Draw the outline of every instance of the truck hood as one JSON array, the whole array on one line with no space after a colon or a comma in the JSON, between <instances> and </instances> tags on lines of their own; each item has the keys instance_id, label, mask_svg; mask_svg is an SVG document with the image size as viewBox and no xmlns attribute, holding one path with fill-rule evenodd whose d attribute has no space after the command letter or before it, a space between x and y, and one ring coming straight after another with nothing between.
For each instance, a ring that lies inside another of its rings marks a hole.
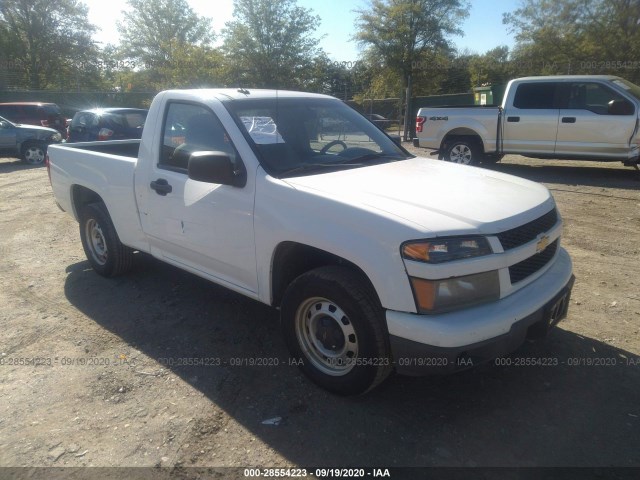
<instances>
[{"instance_id":1,"label":"truck hood","mask_svg":"<svg viewBox=\"0 0 640 480\"><path fill-rule=\"evenodd\" d=\"M284 179L291 187L311 194L329 198L336 202L343 204L343 208L357 207L390 218L395 218L423 233L436 232L440 235L451 235L472 233L491 234L506 230L535 219L554 207L554 199L543 185L516 177L488 170L418 157L407 160L334 172Z\"/></svg>"},{"instance_id":2,"label":"truck hood","mask_svg":"<svg viewBox=\"0 0 640 480\"><path fill-rule=\"evenodd\" d=\"M32 125L24 124L14 124L17 129L21 132L30 133L37 133L44 138L47 134L51 135L59 132L54 129L46 127Z\"/></svg>"}]
</instances>

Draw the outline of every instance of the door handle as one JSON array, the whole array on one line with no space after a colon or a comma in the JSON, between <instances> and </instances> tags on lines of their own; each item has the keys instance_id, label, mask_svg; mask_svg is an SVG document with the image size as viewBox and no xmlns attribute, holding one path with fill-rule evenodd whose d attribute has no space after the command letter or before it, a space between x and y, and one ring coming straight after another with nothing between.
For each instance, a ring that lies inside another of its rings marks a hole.
<instances>
[{"instance_id":1,"label":"door handle","mask_svg":"<svg viewBox=\"0 0 640 480\"><path fill-rule=\"evenodd\" d=\"M516 123L520 121L520 117L516 116L510 116L508 117L507 118L507 122Z\"/></svg>"},{"instance_id":2,"label":"door handle","mask_svg":"<svg viewBox=\"0 0 640 480\"><path fill-rule=\"evenodd\" d=\"M150 183L150 188L156 191L157 195L165 196L172 191L172 186L168 184L167 180L161 178L157 180Z\"/></svg>"},{"instance_id":3,"label":"door handle","mask_svg":"<svg viewBox=\"0 0 640 480\"><path fill-rule=\"evenodd\" d=\"M574 117L562 117L562 123L576 123L576 118Z\"/></svg>"}]
</instances>

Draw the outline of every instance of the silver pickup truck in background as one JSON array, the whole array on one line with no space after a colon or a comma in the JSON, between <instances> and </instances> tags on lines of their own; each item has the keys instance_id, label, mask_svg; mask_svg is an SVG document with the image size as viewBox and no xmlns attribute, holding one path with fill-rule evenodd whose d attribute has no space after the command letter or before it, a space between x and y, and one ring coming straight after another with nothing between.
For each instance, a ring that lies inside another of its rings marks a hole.
<instances>
[{"instance_id":1,"label":"silver pickup truck in background","mask_svg":"<svg viewBox=\"0 0 640 480\"><path fill-rule=\"evenodd\" d=\"M528 157L607 161L620 161L637 169L640 155L640 137L638 132L640 104L640 87L622 78L611 76L546 76L521 78L509 81L501 107L455 107L421 108L417 114L415 146L434 150L441 159L457 163L470 164L499 161L504 154L520 154Z\"/></svg>"}]
</instances>

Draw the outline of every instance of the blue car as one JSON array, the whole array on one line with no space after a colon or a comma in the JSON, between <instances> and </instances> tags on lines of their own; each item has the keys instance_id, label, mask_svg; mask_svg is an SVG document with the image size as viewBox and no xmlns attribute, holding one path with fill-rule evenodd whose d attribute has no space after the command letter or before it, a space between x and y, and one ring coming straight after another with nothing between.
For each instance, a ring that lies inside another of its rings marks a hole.
<instances>
[{"instance_id":1,"label":"blue car","mask_svg":"<svg viewBox=\"0 0 640 480\"><path fill-rule=\"evenodd\" d=\"M102 108L98 109L85 110L77 112L74 116L69 129L67 142L81 142L111 140L128 139L140 139L142 134L143 127L149 110L133 108Z\"/></svg>"}]
</instances>

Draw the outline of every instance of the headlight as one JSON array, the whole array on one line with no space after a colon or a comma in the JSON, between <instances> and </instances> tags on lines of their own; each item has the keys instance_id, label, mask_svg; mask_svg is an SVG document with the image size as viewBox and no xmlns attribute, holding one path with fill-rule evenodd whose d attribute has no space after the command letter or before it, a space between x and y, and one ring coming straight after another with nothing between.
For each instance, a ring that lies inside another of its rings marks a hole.
<instances>
[{"instance_id":1,"label":"headlight","mask_svg":"<svg viewBox=\"0 0 640 480\"><path fill-rule=\"evenodd\" d=\"M406 259L434 264L475 257L487 255L492 253L489 243L485 237L477 236L472 237L455 237L418 241L405 243L402 247L402 256Z\"/></svg>"},{"instance_id":2,"label":"headlight","mask_svg":"<svg viewBox=\"0 0 640 480\"><path fill-rule=\"evenodd\" d=\"M62 139L62 137L60 133L56 133L52 135L51 134L50 141L55 142L60 142Z\"/></svg>"},{"instance_id":3,"label":"headlight","mask_svg":"<svg viewBox=\"0 0 640 480\"><path fill-rule=\"evenodd\" d=\"M412 287L417 308L419 313L427 314L442 313L483 303L498 300L500 296L500 288L498 270L476 274L439 280L430 280L414 277L410 277Z\"/></svg>"}]
</instances>

